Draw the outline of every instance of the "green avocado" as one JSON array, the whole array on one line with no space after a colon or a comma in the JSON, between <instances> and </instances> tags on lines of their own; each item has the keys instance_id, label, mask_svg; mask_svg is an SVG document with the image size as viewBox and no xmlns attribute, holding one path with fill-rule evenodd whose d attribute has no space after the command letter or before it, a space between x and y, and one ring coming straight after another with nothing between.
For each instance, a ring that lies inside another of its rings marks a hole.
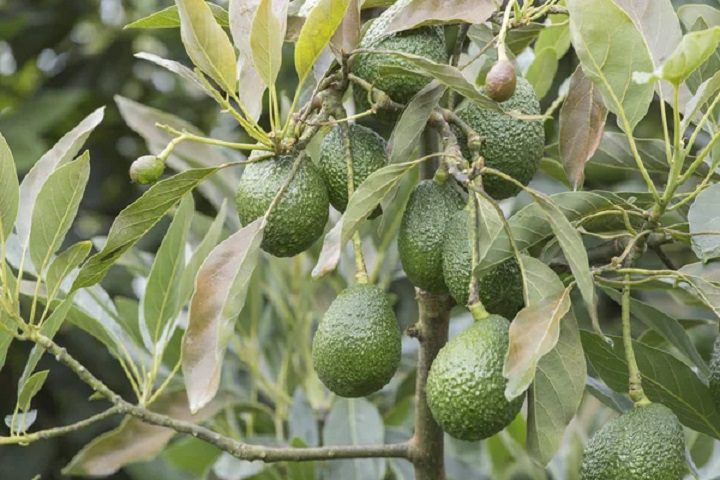
<instances>
[{"instance_id":1,"label":"green avocado","mask_svg":"<svg viewBox=\"0 0 720 480\"><path fill-rule=\"evenodd\" d=\"M440 350L431 367L427 382L427 403L434 418L445 432L456 438L467 441L476 441L490 437L508 426L518 414L524 401L524 394L511 401L506 400L504 392L507 381L503 375L503 368L509 340L509 323L503 316L491 315L486 318L475 322L467 329L452 339Z\"/></svg>"},{"instance_id":2,"label":"green avocado","mask_svg":"<svg viewBox=\"0 0 720 480\"><path fill-rule=\"evenodd\" d=\"M293 256L309 248L323 233L328 216L329 203L327 190L321 176L310 159L306 158L302 162L290 184L269 216L261 246L266 252L279 257ZM295 157L289 156L278 156L261 162L247 164L240 180L236 196L237 210L242 223L247 224L264 215L278 191L282 188L291 173Z\"/></svg>"},{"instance_id":3,"label":"green avocado","mask_svg":"<svg viewBox=\"0 0 720 480\"><path fill-rule=\"evenodd\" d=\"M398 248L400 259L407 277L414 286L433 293L443 293L447 291L442 269L442 252L446 226L451 216L456 212L462 209L465 203L461 194L449 180L442 183L432 180L424 180L419 183L411 195L403 215L398 237Z\"/></svg>"},{"instance_id":4,"label":"green avocado","mask_svg":"<svg viewBox=\"0 0 720 480\"><path fill-rule=\"evenodd\" d=\"M536 120L516 119L507 114L481 108L470 101L464 101L457 110L457 115L469 125L481 138L480 154L484 157L486 166L496 169L514 178L524 185L528 184L538 169L543 153L545 140L543 122ZM541 113L538 99L531 85L524 78L518 77L514 94L506 101L499 104L504 112L516 111L528 115L537 115ZM484 175L483 186L488 194L498 200L516 195L521 189L517 186L494 175ZM465 155L469 157L466 136L458 129L453 126Z\"/></svg>"},{"instance_id":5,"label":"green avocado","mask_svg":"<svg viewBox=\"0 0 720 480\"><path fill-rule=\"evenodd\" d=\"M645 406L638 406L609 422L591 438L585 448L581 474L582 480L607 480L611 479L634 480L681 480L687 470L683 429L678 419L670 409L661 404L653 403Z\"/></svg>"},{"instance_id":6,"label":"green avocado","mask_svg":"<svg viewBox=\"0 0 720 480\"><path fill-rule=\"evenodd\" d=\"M371 24L361 41L360 48L374 50L396 51L425 57L437 63L447 63L447 53L444 32L442 28L434 26L399 32L388 35L384 34L386 28L404 4L398 2L387 10ZM355 56L352 65L352 73L372 84L390 96L394 101L405 104L426 85L430 82L430 78L415 73L395 71L394 69L407 69L411 66L399 56L374 53L363 53ZM357 87L354 90L358 110L365 110L369 108L366 91Z\"/></svg>"},{"instance_id":7,"label":"green avocado","mask_svg":"<svg viewBox=\"0 0 720 480\"><path fill-rule=\"evenodd\" d=\"M710 391L717 407L720 408L720 335L715 341L710 363L710 367L709 385Z\"/></svg>"},{"instance_id":8,"label":"green avocado","mask_svg":"<svg viewBox=\"0 0 720 480\"><path fill-rule=\"evenodd\" d=\"M338 125L331 130L322 141L320 153L319 169L326 183L331 204L340 212L345 212L348 200L348 192L347 181L348 177L347 152L342 127ZM350 151L352 156L353 178L353 184L355 189L372 173L387 164L386 141L372 129L356 124L349 126Z\"/></svg>"},{"instance_id":9,"label":"green avocado","mask_svg":"<svg viewBox=\"0 0 720 480\"><path fill-rule=\"evenodd\" d=\"M359 397L368 395L380 389L389 382L399 366L401 351L401 334L397 320L385 293L376 286L368 284L357 284L346 289L333 301L320 322L313 341L312 354L314 367L321 381L333 392L344 397Z\"/></svg>"},{"instance_id":10,"label":"green avocado","mask_svg":"<svg viewBox=\"0 0 720 480\"><path fill-rule=\"evenodd\" d=\"M472 267L469 217L469 212L465 209L454 214L447 224L442 254L442 265L445 282L452 296L459 305L467 305L468 301ZM482 272L478 280L480 299L488 312L497 314L509 318L514 318L517 313L524 305L522 277L516 258L512 257Z\"/></svg>"}]
</instances>

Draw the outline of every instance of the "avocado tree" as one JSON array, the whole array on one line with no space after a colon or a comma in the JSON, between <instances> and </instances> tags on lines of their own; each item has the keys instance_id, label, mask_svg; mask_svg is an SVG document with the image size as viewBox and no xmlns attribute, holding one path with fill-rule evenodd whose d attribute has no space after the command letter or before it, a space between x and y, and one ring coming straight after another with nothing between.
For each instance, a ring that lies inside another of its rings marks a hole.
<instances>
[{"instance_id":1,"label":"avocado tree","mask_svg":"<svg viewBox=\"0 0 720 480\"><path fill-rule=\"evenodd\" d=\"M149 152L131 164L128 181L150 186L116 217L106 237L66 242L90 176L90 154L81 148L105 113L101 107L70 131L19 181L10 147L0 135L0 368L11 345L30 345L0 445L26 445L118 419L123 421L85 446L64 469L66 475L108 476L133 463L162 457L174 478L405 479L529 478L676 479L716 472L720 431L720 340L708 357L720 308L720 186L716 183L720 149L720 10L706 5L674 6L670 0L429 1L425 0L228 0L226 7L201 0L175 0L175 4L127 27L177 29L192 66L143 51L136 56L172 73L219 104L225 128L210 136L178 117L118 95L116 105L127 124L147 141ZM44 412L32 403L50 375L49 362L61 363L86 384L96 415L50 428L32 428ZM131 396L124 395L91 363L83 363L54 338L63 327L84 331L105 347L125 374ZM130 281L133 297L116 295L103 280L115 275ZM151 231L163 235L156 252L145 251L138 242Z\"/></svg>"}]
</instances>

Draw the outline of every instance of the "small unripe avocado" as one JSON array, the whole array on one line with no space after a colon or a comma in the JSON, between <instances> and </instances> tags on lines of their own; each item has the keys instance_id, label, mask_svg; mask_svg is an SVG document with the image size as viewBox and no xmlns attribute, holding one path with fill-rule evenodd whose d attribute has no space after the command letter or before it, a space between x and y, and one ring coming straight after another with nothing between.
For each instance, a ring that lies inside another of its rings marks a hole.
<instances>
[{"instance_id":1,"label":"small unripe avocado","mask_svg":"<svg viewBox=\"0 0 720 480\"><path fill-rule=\"evenodd\" d=\"M715 341L710 363L709 388L715 403L718 408L720 408L720 336Z\"/></svg>"},{"instance_id":2,"label":"small unripe avocado","mask_svg":"<svg viewBox=\"0 0 720 480\"><path fill-rule=\"evenodd\" d=\"M591 438L585 448L581 474L582 480L607 480L611 479L634 480L681 480L687 470L683 429L678 419L670 409L661 404L653 403L648 405L636 407L609 422Z\"/></svg>"},{"instance_id":3,"label":"small unripe avocado","mask_svg":"<svg viewBox=\"0 0 720 480\"><path fill-rule=\"evenodd\" d=\"M318 171L310 159L306 158L302 162L294 177L269 216L260 248L271 254L280 257L293 256L307 249L322 235L328 217L329 205L327 189ZM242 174L236 196L237 209L242 223L247 224L265 214L275 196L285 183L292 171L295 156L278 156L260 162L248 164Z\"/></svg>"},{"instance_id":4,"label":"small unripe avocado","mask_svg":"<svg viewBox=\"0 0 720 480\"><path fill-rule=\"evenodd\" d=\"M432 180L425 180L420 182L411 195L403 215L398 237L398 248L400 259L407 277L414 286L433 293L442 293L447 291L442 269L442 252L447 222L452 215L463 208L464 201L460 193L449 180L442 183Z\"/></svg>"},{"instance_id":5,"label":"small unripe avocado","mask_svg":"<svg viewBox=\"0 0 720 480\"><path fill-rule=\"evenodd\" d=\"M398 2L387 10L371 24L361 41L360 48L366 49L395 51L422 56L438 63L446 63L447 55L444 32L440 27L426 27L384 35L386 29L404 3ZM431 80L427 77L407 72L387 71L387 67L409 68L408 63L399 56L371 53L363 53L355 56L352 65L352 72L386 93L396 102L405 104ZM358 109L366 110L369 106L367 102L367 92L355 86L354 91Z\"/></svg>"},{"instance_id":6,"label":"small unripe avocado","mask_svg":"<svg viewBox=\"0 0 720 480\"><path fill-rule=\"evenodd\" d=\"M132 181L136 183L145 185L154 183L158 181L164 172L165 168L165 164L163 160L154 155L146 155L140 157L133 162L129 170L129 175Z\"/></svg>"},{"instance_id":7,"label":"small unripe avocado","mask_svg":"<svg viewBox=\"0 0 720 480\"><path fill-rule=\"evenodd\" d=\"M475 322L467 329L452 339L440 350L431 367L427 382L427 403L434 418L445 432L456 438L467 441L476 441L490 437L508 426L518 414L523 404L524 394L510 401L505 398L504 392L507 381L503 375L503 368L509 340L509 323L503 316L491 315L486 318Z\"/></svg>"},{"instance_id":8,"label":"small unripe avocado","mask_svg":"<svg viewBox=\"0 0 720 480\"><path fill-rule=\"evenodd\" d=\"M319 377L326 387L338 395L345 397L359 397L368 395L380 389L389 382L399 366L401 351L401 334L397 320L385 293L376 286L368 284L357 284L346 289L333 301L320 322L313 341L312 354L314 367Z\"/></svg>"},{"instance_id":9,"label":"small unripe avocado","mask_svg":"<svg viewBox=\"0 0 720 480\"><path fill-rule=\"evenodd\" d=\"M456 113L463 120L483 139L478 153L484 157L486 166L499 170L517 180L524 185L528 184L538 169L543 154L545 141L543 122L538 120L515 119L508 114L481 108L470 101L465 101L458 109ZM540 115L540 106L539 101L530 83L522 77L517 79L515 91L511 98L499 105L504 112L519 112L525 115ZM497 200L515 196L521 189L516 185L493 175L484 175L483 185L487 193ZM463 132L456 128L455 132L466 156L470 155L465 146L467 141Z\"/></svg>"},{"instance_id":10,"label":"small unripe avocado","mask_svg":"<svg viewBox=\"0 0 720 480\"><path fill-rule=\"evenodd\" d=\"M343 133L343 127L338 125L331 130L325 137L321 145L319 167L320 171L327 186L331 204L340 212L344 212L348 201L348 194L347 181L348 177L347 150ZM382 137L372 130L363 126L354 124L348 126L350 149L352 155L353 183L355 189L372 173L387 164L386 143Z\"/></svg>"},{"instance_id":11,"label":"small unripe avocado","mask_svg":"<svg viewBox=\"0 0 720 480\"><path fill-rule=\"evenodd\" d=\"M514 94L517 81L514 64L508 60L500 60L493 65L486 76L484 89L486 94L492 99L498 102L503 102L507 100Z\"/></svg>"},{"instance_id":12,"label":"small unripe avocado","mask_svg":"<svg viewBox=\"0 0 720 480\"><path fill-rule=\"evenodd\" d=\"M471 225L469 212L465 209L454 214L447 224L442 254L443 258L442 268L445 281L450 293L458 304L465 306L468 302L472 265L470 231ZM480 299L488 312L501 315L507 318L514 318L517 313L524 305L522 278L517 260L513 257L484 271L478 279L478 286Z\"/></svg>"}]
</instances>

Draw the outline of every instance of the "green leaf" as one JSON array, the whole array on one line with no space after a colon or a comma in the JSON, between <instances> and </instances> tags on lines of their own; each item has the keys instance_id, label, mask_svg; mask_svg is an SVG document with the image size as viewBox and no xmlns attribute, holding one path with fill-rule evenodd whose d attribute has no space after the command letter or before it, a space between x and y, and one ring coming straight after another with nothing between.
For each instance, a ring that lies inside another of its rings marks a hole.
<instances>
[{"instance_id":1,"label":"green leaf","mask_svg":"<svg viewBox=\"0 0 720 480\"><path fill-rule=\"evenodd\" d=\"M445 92L447 88L436 82L432 82L426 86L411 99L394 128L389 141L389 164L398 163L408 160L417 147L419 139L431 114Z\"/></svg>"},{"instance_id":2,"label":"green leaf","mask_svg":"<svg viewBox=\"0 0 720 480\"><path fill-rule=\"evenodd\" d=\"M709 370L707 365L697 350L694 344L681 324L674 318L664 312L636 299L631 298L630 302L631 310L631 315L639 320L646 326L659 334L680 352L688 366L697 367L701 374L706 378L709 374ZM606 288L602 290L614 301L619 305L621 302L621 294L615 290Z\"/></svg>"},{"instance_id":3,"label":"green leaf","mask_svg":"<svg viewBox=\"0 0 720 480\"><path fill-rule=\"evenodd\" d=\"M434 79L451 89L457 92L478 105L484 108L496 111L500 111L498 104L482 93L471 83L467 80L459 69L450 65L436 63L424 57L407 53L394 51L372 50L380 53L398 56L407 61L410 66L411 71ZM380 67L389 71L396 70L400 67Z\"/></svg>"},{"instance_id":4,"label":"green leaf","mask_svg":"<svg viewBox=\"0 0 720 480\"><path fill-rule=\"evenodd\" d=\"M683 36L682 40L675 50L660 68L659 77L672 83L678 85L684 81L709 58L714 54L717 49L720 42L720 27L715 27L708 29L699 31L691 32Z\"/></svg>"},{"instance_id":5,"label":"green leaf","mask_svg":"<svg viewBox=\"0 0 720 480\"><path fill-rule=\"evenodd\" d=\"M599 325L596 308L596 299L593 276L590 270L588 256L581 237L579 233L549 196L536 191L528 190L528 192L544 213L557 240L564 253L589 313L595 327L599 331Z\"/></svg>"},{"instance_id":6,"label":"green leaf","mask_svg":"<svg viewBox=\"0 0 720 480\"><path fill-rule=\"evenodd\" d=\"M255 67L266 86L274 85L282 63L282 49L286 28L286 15L288 4L287 0L260 0L254 18L250 35L250 43Z\"/></svg>"},{"instance_id":7,"label":"green leaf","mask_svg":"<svg viewBox=\"0 0 720 480\"><path fill-rule=\"evenodd\" d=\"M136 20L126 25L124 29L151 29L178 28L182 25L177 5L173 5L142 18ZM207 3L213 15L220 26L225 27L229 26L228 12L219 5L212 3Z\"/></svg>"},{"instance_id":8,"label":"green leaf","mask_svg":"<svg viewBox=\"0 0 720 480\"><path fill-rule=\"evenodd\" d=\"M366 218L400 181L403 175L407 173L427 158L421 158L413 161L388 165L373 172L358 188L350 198L346 210L341 219L342 225L340 240L340 244L344 245L352 236Z\"/></svg>"},{"instance_id":9,"label":"green leaf","mask_svg":"<svg viewBox=\"0 0 720 480\"><path fill-rule=\"evenodd\" d=\"M408 2L394 17L385 30L385 34L412 29L422 26L449 23L483 24L495 12L496 6L492 0L445 0L440 4L435 0L416 0Z\"/></svg>"},{"instance_id":10,"label":"green leaf","mask_svg":"<svg viewBox=\"0 0 720 480\"><path fill-rule=\"evenodd\" d=\"M544 466L549 462L560 446L567 426L574 417L583 398L587 368L576 320L573 315L566 315L561 321L559 338L554 349L541 358L538 364L535 378L528 391L527 448L530 455Z\"/></svg>"},{"instance_id":11,"label":"green leaf","mask_svg":"<svg viewBox=\"0 0 720 480\"><path fill-rule=\"evenodd\" d=\"M720 438L720 415L707 386L702 383L691 369L673 356L662 351L634 341L633 344L637 361L642 377L644 391L650 400L661 403L672 409L684 425L699 432L705 433L717 439ZM581 331L582 343L589 361L594 369L611 389L625 393L628 389L628 376L622 337L608 337L612 340L613 346L599 336L587 331Z\"/></svg>"},{"instance_id":12,"label":"green leaf","mask_svg":"<svg viewBox=\"0 0 720 480\"><path fill-rule=\"evenodd\" d=\"M555 75L557 71L559 62L558 55L554 48L546 48L541 50L536 50L535 57L526 74L526 78L533 87L539 99L543 99L552 86Z\"/></svg>"},{"instance_id":13,"label":"green leaf","mask_svg":"<svg viewBox=\"0 0 720 480\"><path fill-rule=\"evenodd\" d=\"M293 395L293 400L290 409L290 416L288 426L288 433L291 438L296 438L302 440L306 445L313 446L319 445L320 441L320 434L318 426L318 420L305 394L301 388L297 387Z\"/></svg>"},{"instance_id":14,"label":"green leaf","mask_svg":"<svg viewBox=\"0 0 720 480\"><path fill-rule=\"evenodd\" d=\"M646 114L653 97L654 89L652 85L636 84L632 81L633 72L642 72L653 71L653 62L644 39L630 17L612 0L568 0L567 4L570 15L570 28L572 41L585 73L599 88L609 109L622 119L627 118L627 126L620 120L619 125L624 129L632 131L639 122Z\"/></svg>"},{"instance_id":15,"label":"green leaf","mask_svg":"<svg viewBox=\"0 0 720 480\"><path fill-rule=\"evenodd\" d=\"M52 257L61 245L77 213L80 202L83 196L90 172L90 159L87 151L76 160L60 167L52 173L44 184L37 197L33 211L29 246L30 256L37 272L42 273L51 261Z\"/></svg>"},{"instance_id":16,"label":"green leaf","mask_svg":"<svg viewBox=\"0 0 720 480\"><path fill-rule=\"evenodd\" d=\"M203 180L218 170L218 168L202 168L188 170L158 182L151 187L137 200L120 212L111 226L107 241L101 251L91 257L83 266L73 285L73 290L92 285L101 281L109 268L168 212L185 194L193 189Z\"/></svg>"},{"instance_id":17,"label":"green leaf","mask_svg":"<svg viewBox=\"0 0 720 480\"><path fill-rule=\"evenodd\" d=\"M709 5L699 4L683 4L678 10L678 15L686 29L691 30L698 20L702 20L707 26L720 26L720 10Z\"/></svg>"},{"instance_id":18,"label":"green leaf","mask_svg":"<svg viewBox=\"0 0 720 480\"><path fill-rule=\"evenodd\" d=\"M166 59L150 53L145 52L135 53L135 57L155 64L179 76L207 93L211 96L211 93L207 91L205 87L197 73L184 65L175 61Z\"/></svg>"},{"instance_id":19,"label":"green leaf","mask_svg":"<svg viewBox=\"0 0 720 480\"><path fill-rule=\"evenodd\" d=\"M316 462L288 462L288 470L289 480L308 480L316 478L315 469ZM308 445L301 439L296 437L291 439L290 443L290 447L295 448L306 448Z\"/></svg>"},{"instance_id":20,"label":"green leaf","mask_svg":"<svg viewBox=\"0 0 720 480\"><path fill-rule=\"evenodd\" d=\"M561 319L570 311L570 296L571 288L565 288L558 292L547 295L543 298L530 303L520 311L510 325L509 336L509 348L504 362L503 374L508 381L505 390L505 396L510 400L517 397L525 392L533 380L539 360L554 348L559 337ZM556 283L560 280L548 267L542 268L538 266L548 282Z\"/></svg>"},{"instance_id":21,"label":"green leaf","mask_svg":"<svg viewBox=\"0 0 720 480\"><path fill-rule=\"evenodd\" d=\"M688 213L689 231L692 236L692 247L695 254L704 262L720 257L720 184L713 184L698 195L692 204ZM711 234L711 232L718 232L718 234Z\"/></svg>"},{"instance_id":22,"label":"green leaf","mask_svg":"<svg viewBox=\"0 0 720 480\"><path fill-rule=\"evenodd\" d=\"M266 87L254 64L250 39L254 17L260 0L230 0L229 4L230 26L233 42L238 52L239 83L242 87L237 94L253 119L257 120L261 114L263 108L262 104L264 91Z\"/></svg>"},{"instance_id":23,"label":"green leaf","mask_svg":"<svg viewBox=\"0 0 720 480\"><path fill-rule=\"evenodd\" d=\"M720 70L710 78L702 83L698 88L696 92L687 103L685 109L685 115L682 120L681 129L685 131L691 122L697 124L712 102L720 90ZM717 119L719 115L717 106L716 110L710 115L710 119ZM711 130L711 122L705 125L705 129L711 134L713 133Z\"/></svg>"},{"instance_id":24,"label":"green leaf","mask_svg":"<svg viewBox=\"0 0 720 480\"><path fill-rule=\"evenodd\" d=\"M336 401L326 420L323 430L324 445L351 445L378 444L384 442L384 424L376 406L364 399L343 399ZM328 478L343 479L371 479L382 478L385 470L385 460L379 458L362 460L358 459L350 460L335 461L328 464Z\"/></svg>"},{"instance_id":25,"label":"green leaf","mask_svg":"<svg viewBox=\"0 0 720 480\"><path fill-rule=\"evenodd\" d=\"M157 346L161 339L167 340L166 336L169 323L174 319L181 307L178 303L178 289L185 264L185 248L191 220L194 212L194 204L191 193L184 196L156 254L142 299L144 319L151 340Z\"/></svg>"},{"instance_id":26,"label":"green leaf","mask_svg":"<svg viewBox=\"0 0 720 480\"><path fill-rule=\"evenodd\" d=\"M320 55L330 41L338 27L342 22L347 11L350 0L319 0L310 11L300 32L295 48L295 66L299 79L299 84L302 85Z\"/></svg>"},{"instance_id":27,"label":"green leaf","mask_svg":"<svg viewBox=\"0 0 720 480\"><path fill-rule=\"evenodd\" d=\"M24 178L20 186L20 199L16 229L21 246L26 244L30 234L32 217L36 199L45 182L55 169L74 158L94 128L102 121L104 114L104 106L93 112L80 122L77 126L67 133L47 152L38 160Z\"/></svg>"},{"instance_id":28,"label":"green leaf","mask_svg":"<svg viewBox=\"0 0 720 480\"><path fill-rule=\"evenodd\" d=\"M27 412L29 410L32 399L41 389L45 382L49 373L49 370L46 370L37 372L30 376L26 382L23 385L18 395L18 406L23 412Z\"/></svg>"},{"instance_id":29,"label":"green leaf","mask_svg":"<svg viewBox=\"0 0 720 480\"><path fill-rule=\"evenodd\" d=\"M560 111L559 122L559 148L560 158L568 178L575 190L581 189L584 179L585 164L592 157L599 146L603 135L607 111L597 88L584 74L582 68L578 66L570 80L569 91Z\"/></svg>"},{"instance_id":30,"label":"green leaf","mask_svg":"<svg viewBox=\"0 0 720 480\"><path fill-rule=\"evenodd\" d=\"M145 423L135 417L126 417L118 427L97 437L83 448L61 472L65 475L100 476L109 476L131 463L151 460L162 452L175 434L174 430ZM163 393L150 407L151 411L182 421L200 423L212 417L222 406L220 402L215 402L194 415L190 414L184 392Z\"/></svg>"},{"instance_id":31,"label":"green leaf","mask_svg":"<svg viewBox=\"0 0 720 480\"><path fill-rule=\"evenodd\" d=\"M342 249L345 244L340 242L340 237L343 223L341 218L328 232L324 238L320 254L311 274L313 278L319 278L335 270L339 262Z\"/></svg>"},{"instance_id":32,"label":"green leaf","mask_svg":"<svg viewBox=\"0 0 720 480\"><path fill-rule=\"evenodd\" d=\"M343 55L348 54L354 50L358 45L360 41L362 21L361 16L361 0L349 0L347 11L342 21L336 30L330 42L330 48L340 61Z\"/></svg>"},{"instance_id":33,"label":"green leaf","mask_svg":"<svg viewBox=\"0 0 720 480\"><path fill-rule=\"evenodd\" d=\"M197 275L194 294L191 301L188 326L183 339L182 356L182 368L191 411L195 412L210 402L218 391L224 353L230 337L234 331L234 322L244 305L252 273L257 263L265 224L263 216L244 227L217 246L204 261Z\"/></svg>"},{"instance_id":34,"label":"green leaf","mask_svg":"<svg viewBox=\"0 0 720 480\"><path fill-rule=\"evenodd\" d=\"M232 94L237 91L237 81L236 66L237 60L233 46L225 32L215 19L209 6L204 0L176 0L181 23L181 38L189 57L197 67L216 81L227 92Z\"/></svg>"},{"instance_id":35,"label":"green leaf","mask_svg":"<svg viewBox=\"0 0 720 480\"><path fill-rule=\"evenodd\" d=\"M69 247L54 259L48 268L45 281L47 294L51 300L55 298L59 290L64 279L85 260L92 247L92 241L81 241Z\"/></svg>"},{"instance_id":36,"label":"green leaf","mask_svg":"<svg viewBox=\"0 0 720 480\"><path fill-rule=\"evenodd\" d=\"M5 364L9 348L14 338L6 329L0 328L0 371L2 370ZM0 321L4 323L5 319L1 318L6 315L4 311L0 311Z\"/></svg>"},{"instance_id":37,"label":"green leaf","mask_svg":"<svg viewBox=\"0 0 720 480\"><path fill-rule=\"evenodd\" d=\"M14 226L18 211L19 195L19 186L16 168L12 153L4 137L0 133L0 244L4 244L12 231Z\"/></svg>"}]
</instances>

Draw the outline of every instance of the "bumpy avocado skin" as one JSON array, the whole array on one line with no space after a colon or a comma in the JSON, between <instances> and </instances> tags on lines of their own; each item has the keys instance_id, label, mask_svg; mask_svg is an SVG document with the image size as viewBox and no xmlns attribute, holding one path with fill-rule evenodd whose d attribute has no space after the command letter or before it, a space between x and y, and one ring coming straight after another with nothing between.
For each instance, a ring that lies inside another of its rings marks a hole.
<instances>
[{"instance_id":1,"label":"bumpy avocado skin","mask_svg":"<svg viewBox=\"0 0 720 480\"><path fill-rule=\"evenodd\" d=\"M383 35L387 25L392 21L396 8L390 7L387 11L372 23L361 41L360 48L378 50L396 51L425 57L437 63L446 63L447 56L444 32L440 27L426 27L395 33L388 36ZM431 80L427 77L407 72L388 71L387 67L409 68L407 61L397 56L384 54L364 53L356 56L353 61L352 72L386 93L397 102L406 103ZM367 94L363 89L355 88L355 98L359 108L368 109Z\"/></svg>"},{"instance_id":2,"label":"bumpy avocado skin","mask_svg":"<svg viewBox=\"0 0 720 480\"><path fill-rule=\"evenodd\" d=\"M709 387L716 405L720 408L720 336L715 341L710 363L710 368Z\"/></svg>"},{"instance_id":3,"label":"bumpy avocado skin","mask_svg":"<svg viewBox=\"0 0 720 480\"><path fill-rule=\"evenodd\" d=\"M442 253L442 265L444 279L450 293L457 303L461 305L466 305L468 301L471 272L471 246L468 227L469 215L467 210L461 210L453 215L448 222L446 229ZM494 313L512 319L524 305L522 278L518 263L513 257L483 272L478 281L480 299L488 312Z\"/></svg>"},{"instance_id":4,"label":"bumpy avocado skin","mask_svg":"<svg viewBox=\"0 0 720 480\"><path fill-rule=\"evenodd\" d=\"M463 208L464 202L461 194L450 181L440 183L434 180L425 180L420 182L411 195L403 215L398 237L399 256L408 279L414 286L433 293L442 293L447 292L442 270L442 252L446 226L451 215Z\"/></svg>"},{"instance_id":5,"label":"bumpy avocado skin","mask_svg":"<svg viewBox=\"0 0 720 480\"><path fill-rule=\"evenodd\" d=\"M611 479L634 480L681 480L687 470L683 429L678 419L671 410L660 404L653 403L646 406L639 406L612 420L592 437L585 448L581 474L582 480L606 480Z\"/></svg>"},{"instance_id":6,"label":"bumpy avocado skin","mask_svg":"<svg viewBox=\"0 0 720 480\"><path fill-rule=\"evenodd\" d=\"M345 212L348 200L348 190L347 185L348 171L346 159L347 151L342 127L338 125L331 130L322 141L319 165L320 171L327 186L331 205L341 212ZM354 188L358 187L370 174L387 164L386 141L372 129L356 124L349 126L350 151L352 152L353 182Z\"/></svg>"},{"instance_id":7,"label":"bumpy avocado skin","mask_svg":"<svg viewBox=\"0 0 720 480\"><path fill-rule=\"evenodd\" d=\"M389 382L396 371L400 361L401 351L401 335L398 323L386 294L377 286L366 284L357 284L343 291L331 304L321 321L313 341L312 354L314 367L321 381L333 392L344 397L359 397L368 395L380 389Z\"/></svg>"},{"instance_id":8,"label":"bumpy avocado skin","mask_svg":"<svg viewBox=\"0 0 720 480\"><path fill-rule=\"evenodd\" d=\"M524 185L528 184L536 172L543 154L545 138L542 121L517 119L502 113L480 108L470 101L465 101L457 110L457 115L479 134L482 140L480 154L484 157L486 165L509 175ZM517 111L527 115L540 115L539 101L532 87L526 79L518 77L515 92L512 97L499 105L506 112ZM497 200L515 196L521 189L517 186L494 175L484 175L483 185L487 193ZM457 129L455 131L466 156L470 156L466 146L467 140L461 130Z\"/></svg>"},{"instance_id":9,"label":"bumpy avocado skin","mask_svg":"<svg viewBox=\"0 0 720 480\"><path fill-rule=\"evenodd\" d=\"M322 178L311 160L308 158L303 160L300 167L268 219L261 247L270 254L280 257L293 256L307 249L322 235L328 217L329 203L327 190ZM236 195L237 210L242 223L247 224L265 214L275 195L287 180L292 170L294 156L280 156L264 161L247 165L241 177Z\"/></svg>"},{"instance_id":10,"label":"bumpy avocado skin","mask_svg":"<svg viewBox=\"0 0 720 480\"><path fill-rule=\"evenodd\" d=\"M509 323L503 316L491 315L487 318L476 322L467 329L449 341L439 352L430 369L427 384L427 402L433 416L444 431L456 438L467 441L475 441L487 438L507 427L521 410L525 394L509 402L504 395L506 381L502 372L509 341Z\"/></svg>"}]
</instances>

